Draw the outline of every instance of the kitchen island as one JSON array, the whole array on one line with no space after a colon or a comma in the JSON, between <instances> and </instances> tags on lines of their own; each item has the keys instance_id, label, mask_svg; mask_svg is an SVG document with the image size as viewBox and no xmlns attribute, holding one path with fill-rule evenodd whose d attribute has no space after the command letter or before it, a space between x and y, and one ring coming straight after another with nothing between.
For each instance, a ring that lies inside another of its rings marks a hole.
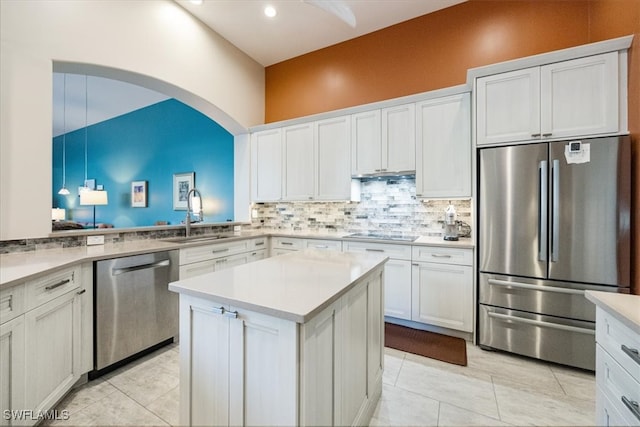
<instances>
[{"instance_id":1,"label":"kitchen island","mask_svg":"<svg viewBox=\"0 0 640 427\"><path fill-rule=\"evenodd\" d=\"M267 259L225 270L171 283L168 289L180 293L180 423L186 425L367 425L378 401L382 387L384 333L383 322L383 282L384 256L307 250Z\"/></svg>"}]
</instances>

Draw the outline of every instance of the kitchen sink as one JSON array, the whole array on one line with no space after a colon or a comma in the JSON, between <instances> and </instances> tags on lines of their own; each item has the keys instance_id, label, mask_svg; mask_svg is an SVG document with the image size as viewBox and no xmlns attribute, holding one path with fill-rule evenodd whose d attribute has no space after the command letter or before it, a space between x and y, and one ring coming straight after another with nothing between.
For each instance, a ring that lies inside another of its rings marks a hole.
<instances>
[{"instance_id":1,"label":"kitchen sink","mask_svg":"<svg viewBox=\"0 0 640 427\"><path fill-rule=\"evenodd\" d=\"M218 240L230 237L231 236L219 235L200 235L198 236L180 237L161 239L162 241L174 243L187 243L204 242Z\"/></svg>"}]
</instances>

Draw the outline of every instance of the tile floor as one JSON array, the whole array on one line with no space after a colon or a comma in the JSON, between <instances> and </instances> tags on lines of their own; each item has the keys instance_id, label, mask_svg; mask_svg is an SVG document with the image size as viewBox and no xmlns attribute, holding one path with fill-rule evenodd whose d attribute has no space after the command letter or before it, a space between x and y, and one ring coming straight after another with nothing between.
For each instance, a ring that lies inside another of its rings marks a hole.
<instances>
[{"instance_id":1,"label":"tile floor","mask_svg":"<svg viewBox=\"0 0 640 427\"><path fill-rule=\"evenodd\" d=\"M582 426L595 424L595 377L591 373L496 352L487 352L467 343L468 367L462 367L386 348L382 397L371 422L372 426L519 426ZM178 346L172 345L76 389L61 402L56 409L69 411L70 419L56 422L51 425L74 425L79 426L98 425L173 426L179 424L178 409Z\"/></svg>"}]
</instances>

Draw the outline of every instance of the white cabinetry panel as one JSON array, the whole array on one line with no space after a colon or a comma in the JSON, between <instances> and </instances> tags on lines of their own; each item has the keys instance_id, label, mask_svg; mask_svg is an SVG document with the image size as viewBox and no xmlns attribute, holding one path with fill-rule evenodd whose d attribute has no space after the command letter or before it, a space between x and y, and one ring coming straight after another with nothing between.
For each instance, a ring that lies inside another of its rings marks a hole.
<instances>
[{"instance_id":1,"label":"white cabinetry panel","mask_svg":"<svg viewBox=\"0 0 640 427\"><path fill-rule=\"evenodd\" d=\"M1 425L20 425L19 420L7 420L4 416L4 411L9 410L19 410L28 408L25 403L25 360L24 315L4 323L0 327L0 409L3 415L0 421Z\"/></svg>"},{"instance_id":2,"label":"white cabinetry panel","mask_svg":"<svg viewBox=\"0 0 640 427\"><path fill-rule=\"evenodd\" d=\"M471 197L471 161L470 98L469 93L457 95L422 102L417 104L416 182L416 191L419 196L428 198L443 197Z\"/></svg>"},{"instance_id":3,"label":"white cabinetry panel","mask_svg":"<svg viewBox=\"0 0 640 427\"><path fill-rule=\"evenodd\" d=\"M476 125L478 145L523 141L592 136L620 131L619 106L620 97L618 51L602 54L478 78L476 84Z\"/></svg>"},{"instance_id":4,"label":"white cabinetry panel","mask_svg":"<svg viewBox=\"0 0 640 427\"><path fill-rule=\"evenodd\" d=\"M26 364L28 368L26 374L27 404L28 408L38 411L49 410L80 377L81 331L81 315L80 298L74 290L26 313L25 318L25 338L26 346L29 350L26 354Z\"/></svg>"},{"instance_id":5,"label":"white cabinetry panel","mask_svg":"<svg viewBox=\"0 0 640 427\"><path fill-rule=\"evenodd\" d=\"M319 121L314 123L316 145L315 152L317 160L316 165L317 176L315 194L315 200L348 200L351 196L351 166L350 127L351 123L349 115L336 118Z\"/></svg>"},{"instance_id":6,"label":"white cabinetry panel","mask_svg":"<svg viewBox=\"0 0 640 427\"><path fill-rule=\"evenodd\" d=\"M381 138L381 114L379 109L369 111L352 115L351 134L351 171L354 176L370 174L379 172L382 167L381 162L382 143Z\"/></svg>"},{"instance_id":7,"label":"white cabinetry panel","mask_svg":"<svg viewBox=\"0 0 640 427\"><path fill-rule=\"evenodd\" d=\"M385 108L381 110L382 135L382 147L381 172L410 172L416 169L415 149L416 145L415 131L415 104L411 103L395 107Z\"/></svg>"},{"instance_id":8,"label":"white cabinetry panel","mask_svg":"<svg viewBox=\"0 0 640 427\"><path fill-rule=\"evenodd\" d=\"M283 172L283 188L282 195L284 200L308 200L313 199L315 184L315 166L314 143L314 134L313 123L306 123L299 125L286 127L282 129L284 165Z\"/></svg>"},{"instance_id":9,"label":"white cabinetry panel","mask_svg":"<svg viewBox=\"0 0 640 427\"><path fill-rule=\"evenodd\" d=\"M261 132L257 132L251 135L251 168L252 200L255 202L264 202L281 200L282 194L282 169L283 165L282 144L282 133L280 128Z\"/></svg>"}]
</instances>

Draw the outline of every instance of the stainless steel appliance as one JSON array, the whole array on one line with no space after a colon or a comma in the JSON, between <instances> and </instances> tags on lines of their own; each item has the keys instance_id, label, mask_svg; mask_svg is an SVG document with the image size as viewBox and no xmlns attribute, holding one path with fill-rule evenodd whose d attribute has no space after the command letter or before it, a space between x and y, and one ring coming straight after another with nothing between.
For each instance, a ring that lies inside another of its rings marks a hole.
<instances>
[{"instance_id":1,"label":"stainless steel appliance","mask_svg":"<svg viewBox=\"0 0 640 427\"><path fill-rule=\"evenodd\" d=\"M595 307L583 297L586 289L628 293L630 284L630 141L628 137L616 137L479 149L479 318L478 339L480 345L573 366L593 370L595 365Z\"/></svg>"},{"instance_id":2,"label":"stainless steel appliance","mask_svg":"<svg viewBox=\"0 0 640 427\"><path fill-rule=\"evenodd\" d=\"M94 378L144 353L173 341L178 334L178 295L168 290L168 283L178 279L178 251L165 251L148 254L118 258L95 262L94 338L94 371L90 373L90 378Z\"/></svg>"}]
</instances>

